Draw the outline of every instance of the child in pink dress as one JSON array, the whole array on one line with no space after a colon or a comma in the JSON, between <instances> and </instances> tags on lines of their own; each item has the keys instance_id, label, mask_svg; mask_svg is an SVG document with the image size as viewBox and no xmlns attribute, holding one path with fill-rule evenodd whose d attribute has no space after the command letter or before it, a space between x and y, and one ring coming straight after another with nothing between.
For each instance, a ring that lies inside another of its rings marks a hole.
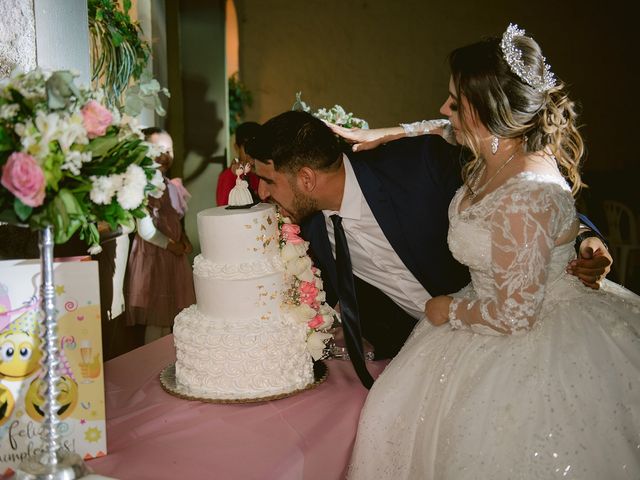
<instances>
[{"instance_id":1,"label":"child in pink dress","mask_svg":"<svg viewBox=\"0 0 640 480\"><path fill-rule=\"evenodd\" d=\"M127 325L145 324L145 344L171 332L175 316L183 309L195 303L193 277L188 255L192 250L192 246L183 229L182 222L189 196L180 179L169 180L166 175L173 161L173 146L171 138L167 132L154 127L144 130L147 141L164 146L167 151L156 159L163 174L166 187L164 194L159 198L149 198L147 217L137 221L137 229L127 267L126 314Z\"/></svg>"}]
</instances>

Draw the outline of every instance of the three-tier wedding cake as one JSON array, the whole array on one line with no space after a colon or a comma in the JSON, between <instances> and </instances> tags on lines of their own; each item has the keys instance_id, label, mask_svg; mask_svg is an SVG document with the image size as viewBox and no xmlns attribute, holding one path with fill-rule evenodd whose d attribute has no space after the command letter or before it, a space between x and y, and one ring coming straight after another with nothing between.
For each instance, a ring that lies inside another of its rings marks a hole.
<instances>
[{"instance_id":1,"label":"three-tier wedding cake","mask_svg":"<svg viewBox=\"0 0 640 480\"><path fill-rule=\"evenodd\" d=\"M312 319L323 316L318 312L304 313L300 317L301 307L318 307L325 302L320 296L311 303L292 306L290 300L291 282L296 277L288 273L279 248L285 243L280 234L275 207L267 204L259 204L246 209L211 208L198 213L197 220L202 253L194 260L194 279L197 303L181 312L175 319L174 336L177 358L175 366L176 386L187 396L216 399L249 399L275 396L304 388L314 381L312 358L307 347L308 334L322 321ZM303 252L306 257L306 243Z\"/></svg>"}]
</instances>

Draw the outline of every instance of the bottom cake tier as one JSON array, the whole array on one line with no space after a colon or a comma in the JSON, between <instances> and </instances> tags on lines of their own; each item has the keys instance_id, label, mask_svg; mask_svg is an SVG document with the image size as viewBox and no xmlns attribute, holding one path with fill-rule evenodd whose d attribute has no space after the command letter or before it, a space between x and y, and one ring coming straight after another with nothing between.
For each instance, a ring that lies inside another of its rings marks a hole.
<instances>
[{"instance_id":1,"label":"bottom cake tier","mask_svg":"<svg viewBox=\"0 0 640 480\"><path fill-rule=\"evenodd\" d=\"M278 395L304 388L314 381L312 360L306 348L306 324L297 324L283 316L273 316L270 320L251 319L240 322L223 319L215 319L202 314L195 304L182 311L176 318L173 331L176 350L176 384L186 395L215 399L245 399Z\"/></svg>"}]
</instances>

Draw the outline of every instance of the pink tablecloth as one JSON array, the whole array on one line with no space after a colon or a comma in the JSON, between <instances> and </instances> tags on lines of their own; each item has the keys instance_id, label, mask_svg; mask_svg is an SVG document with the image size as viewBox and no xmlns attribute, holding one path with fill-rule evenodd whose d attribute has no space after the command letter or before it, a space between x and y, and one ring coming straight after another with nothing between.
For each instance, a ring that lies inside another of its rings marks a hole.
<instances>
[{"instance_id":1,"label":"pink tablecloth","mask_svg":"<svg viewBox=\"0 0 640 480\"><path fill-rule=\"evenodd\" d=\"M164 392L159 382L159 371L175 360L172 335L105 363L108 456L87 462L96 473L124 480L167 479L274 479L282 480L341 479L351 453L358 419L367 391L359 382L349 362L337 360L328 361L329 378L315 389L284 399L256 404L220 405L178 399ZM369 367L374 377L383 370L385 362L370 362Z\"/></svg>"}]
</instances>

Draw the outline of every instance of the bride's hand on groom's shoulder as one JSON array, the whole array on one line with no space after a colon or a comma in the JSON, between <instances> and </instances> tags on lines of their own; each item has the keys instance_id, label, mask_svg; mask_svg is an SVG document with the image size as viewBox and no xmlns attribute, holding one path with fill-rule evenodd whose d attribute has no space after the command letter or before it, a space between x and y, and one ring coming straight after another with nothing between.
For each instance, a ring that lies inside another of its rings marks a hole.
<instances>
[{"instance_id":1,"label":"bride's hand on groom's shoulder","mask_svg":"<svg viewBox=\"0 0 640 480\"><path fill-rule=\"evenodd\" d=\"M448 322L449 307L452 301L452 297L448 296L436 296L427 301L425 305L425 314L431 323L436 326L442 325Z\"/></svg>"},{"instance_id":2,"label":"bride's hand on groom's shoulder","mask_svg":"<svg viewBox=\"0 0 640 480\"><path fill-rule=\"evenodd\" d=\"M341 137L351 144L354 152L374 149L380 145L404 136L404 130L400 127L383 128L373 129L347 128L326 122L324 123L337 135Z\"/></svg>"}]
</instances>

